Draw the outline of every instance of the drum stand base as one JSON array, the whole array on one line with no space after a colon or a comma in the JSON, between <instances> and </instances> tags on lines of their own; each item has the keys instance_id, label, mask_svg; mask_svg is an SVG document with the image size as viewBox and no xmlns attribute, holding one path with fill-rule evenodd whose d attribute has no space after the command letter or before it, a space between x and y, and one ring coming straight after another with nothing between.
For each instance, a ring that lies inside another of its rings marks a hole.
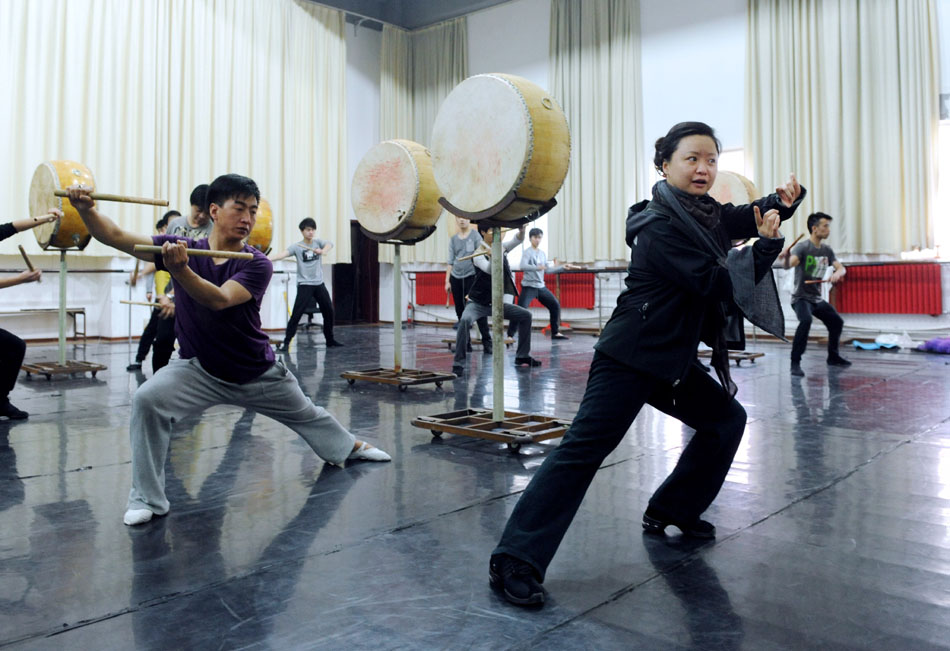
<instances>
[{"instance_id":1,"label":"drum stand base","mask_svg":"<svg viewBox=\"0 0 950 651\"><path fill-rule=\"evenodd\" d=\"M450 351L454 351L455 347L456 339L452 338L447 338L442 340L448 347ZM470 342L473 347L477 346L481 346L483 342L480 338L471 338ZM506 349L510 348L515 342L514 338L505 338L504 343Z\"/></svg>"},{"instance_id":2,"label":"drum stand base","mask_svg":"<svg viewBox=\"0 0 950 651\"><path fill-rule=\"evenodd\" d=\"M30 377L33 373L45 375L47 381L51 380L52 375L82 373L91 372L93 379L98 371L107 369L106 366L92 362L72 360L68 360L62 364L55 362L47 362L25 363L21 365L21 369L27 373L27 377Z\"/></svg>"},{"instance_id":3,"label":"drum stand base","mask_svg":"<svg viewBox=\"0 0 950 651\"><path fill-rule=\"evenodd\" d=\"M735 361L737 366L740 366L742 361L747 360L754 364L756 358L762 357L766 354L761 352L737 351L728 351L728 358ZM712 354L712 350L702 350L697 352L697 357L707 358L711 358Z\"/></svg>"},{"instance_id":4,"label":"drum stand base","mask_svg":"<svg viewBox=\"0 0 950 651\"><path fill-rule=\"evenodd\" d=\"M505 411L503 420L499 421L493 419L491 410L483 409L466 409L430 416L419 416L411 422L415 426L430 430L433 437L440 438L444 432L505 443L510 450L518 452L523 444L535 443L554 438L562 437L572 422L542 415Z\"/></svg>"},{"instance_id":5,"label":"drum stand base","mask_svg":"<svg viewBox=\"0 0 950 651\"><path fill-rule=\"evenodd\" d=\"M432 371L409 369L400 369L374 368L360 371L348 371L340 374L351 385L360 380L392 385L398 385L400 391L406 391L408 386L431 383L435 383L436 387L441 387L443 382L458 379L454 373L443 373Z\"/></svg>"}]
</instances>

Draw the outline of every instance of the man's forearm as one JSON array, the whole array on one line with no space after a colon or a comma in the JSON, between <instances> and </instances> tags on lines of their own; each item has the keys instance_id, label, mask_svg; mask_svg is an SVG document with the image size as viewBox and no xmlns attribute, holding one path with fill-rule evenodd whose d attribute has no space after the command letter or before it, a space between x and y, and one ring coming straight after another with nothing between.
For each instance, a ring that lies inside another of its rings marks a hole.
<instances>
[{"instance_id":1,"label":"man's forearm","mask_svg":"<svg viewBox=\"0 0 950 651\"><path fill-rule=\"evenodd\" d=\"M171 274L185 292L201 305L216 311L229 307L228 295L219 287L197 275L191 268L186 266L181 271L172 271Z\"/></svg>"}]
</instances>

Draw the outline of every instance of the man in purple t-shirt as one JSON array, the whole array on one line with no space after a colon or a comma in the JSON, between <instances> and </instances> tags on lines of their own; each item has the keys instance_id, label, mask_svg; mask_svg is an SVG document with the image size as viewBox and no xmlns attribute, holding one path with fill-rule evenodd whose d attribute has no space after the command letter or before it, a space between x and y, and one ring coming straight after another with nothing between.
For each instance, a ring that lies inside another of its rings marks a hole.
<instances>
[{"instance_id":1,"label":"man in purple t-shirt","mask_svg":"<svg viewBox=\"0 0 950 651\"><path fill-rule=\"evenodd\" d=\"M170 236L141 236L126 232L96 210L88 187L70 186L69 197L94 239L170 271L176 289L176 333L180 346L180 359L173 360L138 389L133 397L131 422L132 486L124 519L126 525L137 525L168 512L164 472L173 421L200 412L216 404L233 404L249 408L283 423L298 433L323 460L340 466L348 459L390 461L389 454L355 438L328 411L312 403L284 365L276 361L260 322L260 304L273 272L271 262L259 251L243 244L255 224L260 194L254 180L231 173L217 178L209 187L206 202L214 227L207 239L195 240ZM185 248L253 253L252 260L188 255ZM134 251L135 244L162 245L162 255Z\"/></svg>"}]
</instances>

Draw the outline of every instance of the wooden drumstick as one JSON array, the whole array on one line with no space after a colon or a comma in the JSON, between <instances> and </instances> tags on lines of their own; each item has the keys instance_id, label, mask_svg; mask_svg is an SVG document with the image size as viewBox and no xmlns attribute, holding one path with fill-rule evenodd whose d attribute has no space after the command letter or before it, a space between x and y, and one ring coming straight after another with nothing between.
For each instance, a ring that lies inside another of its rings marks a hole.
<instances>
[{"instance_id":1,"label":"wooden drumstick","mask_svg":"<svg viewBox=\"0 0 950 651\"><path fill-rule=\"evenodd\" d=\"M782 252L782 256L788 252L804 237L804 233L802 233Z\"/></svg>"},{"instance_id":2,"label":"wooden drumstick","mask_svg":"<svg viewBox=\"0 0 950 651\"><path fill-rule=\"evenodd\" d=\"M25 250L22 245L18 245L19 250L23 258L25 263L30 271L35 271L35 269ZM38 284L42 279L37 279Z\"/></svg>"},{"instance_id":3,"label":"wooden drumstick","mask_svg":"<svg viewBox=\"0 0 950 651\"><path fill-rule=\"evenodd\" d=\"M486 245L484 243L480 243L478 249L472 254L458 258L457 257L457 261L461 261L470 260L478 256L487 255L491 253L491 249Z\"/></svg>"},{"instance_id":4,"label":"wooden drumstick","mask_svg":"<svg viewBox=\"0 0 950 651\"><path fill-rule=\"evenodd\" d=\"M18 245L19 250L23 258L25 263L30 271L35 271L35 269L25 250L22 245Z\"/></svg>"},{"instance_id":5,"label":"wooden drumstick","mask_svg":"<svg viewBox=\"0 0 950 651\"><path fill-rule=\"evenodd\" d=\"M143 306L147 306L159 308L163 306L159 303L138 301L120 300L119 302L122 304Z\"/></svg>"},{"instance_id":6,"label":"wooden drumstick","mask_svg":"<svg viewBox=\"0 0 950 651\"><path fill-rule=\"evenodd\" d=\"M88 195L94 200L142 204L160 206L168 206L169 202L165 200L111 194L93 192ZM53 195L60 197L69 197L67 190L54 190Z\"/></svg>"},{"instance_id":7,"label":"wooden drumstick","mask_svg":"<svg viewBox=\"0 0 950 651\"><path fill-rule=\"evenodd\" d=\"M804 284L817 284L829 282L829 280L821 279L809 279L811 280L806 280L805 279Z\"/></svg>"},{"instance_id":8,"label":"wooden drumstick","mask_svg":"<svg viewBox=\"0 0 950 651\"><path fill-rule=\"evenodd\" d=\"M185 252L189 255L209 257L238 259L242 259L249 260L254 258L254 254L247 252L242 252L215 250L193 249L189 248ZM135 244L134 251L146 253L162 254L162 246Z\"/></svg>"}]
</instances>

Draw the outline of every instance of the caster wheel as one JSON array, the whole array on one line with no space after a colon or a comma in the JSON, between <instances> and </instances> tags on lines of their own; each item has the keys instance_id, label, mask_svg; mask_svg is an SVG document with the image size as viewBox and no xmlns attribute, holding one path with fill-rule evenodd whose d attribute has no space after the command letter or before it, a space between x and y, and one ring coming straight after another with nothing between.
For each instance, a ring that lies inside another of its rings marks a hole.
<instances>
[{"instance_id":1,"label":"caster wheel","mask_svg":"<svg viewBox=\"0 0 950 651\"><path fill-rule=\"evenodd\" d=\"M437 381L436 380L435 385L437 388L441 388L443 383L441 382L443 381Z\"/></svg>"},{"instance_id":2,"label":"caster wheel","mask_svg":"<svg viewBox=\"0 0 950 651\"><path fill-rule=\"evenodd\" d=\"M404 392L407 390L407 386L409 385L401 384L399 386L399 391Z\"/></svg>"},{"instance_id":3,"label":"caster wheel","mask_svg":"<svg viewBox=\"0 0 950 651\"><path fill-rule=\"evenodd\" d=\"M51 374L45 374L47 381L51 381Z\"/></svg>"},{"instance_id":4,"label":"caster wheel","mask_svg":"<svg viewBox=\"0 0 950 651\"><path fill-rule=\"evenodd\" d=\"M441 431L435 430L431 430L431 434L433 438L437 438L441 439L443 434Z\"/></svg>"},{"instance_id":5,"label":"caster wheel","mask_svg":"<svg viewBox=\"0 0 950 651\"><path fill-rule=\"evenodd\" d=\"M511 442L513 443L507 443L507 446L510 451L515 452L519 452L521 448L521 444L516 442Z\"/></svg>"},{"instance_id":6,"label":"caster wheel","mask_svg":"<svg viewBox=\"0 0 950 651\"><path fill-rule=\"evenodd\" d=\"M97 371L93 371L92 374L92 378L96 378L96 375Z\"/></svg>"},{"instance_id":7,"label":"caster wheel","mask_svg":"<svg viewBox=\"0 0 950 651\"><path fill-rule=\"evenodd\" d=\"M353 385L355 384L355 379L351 378L348 378L347 380L348 384L352 386Z\"/></svg>"}]
</instances>

